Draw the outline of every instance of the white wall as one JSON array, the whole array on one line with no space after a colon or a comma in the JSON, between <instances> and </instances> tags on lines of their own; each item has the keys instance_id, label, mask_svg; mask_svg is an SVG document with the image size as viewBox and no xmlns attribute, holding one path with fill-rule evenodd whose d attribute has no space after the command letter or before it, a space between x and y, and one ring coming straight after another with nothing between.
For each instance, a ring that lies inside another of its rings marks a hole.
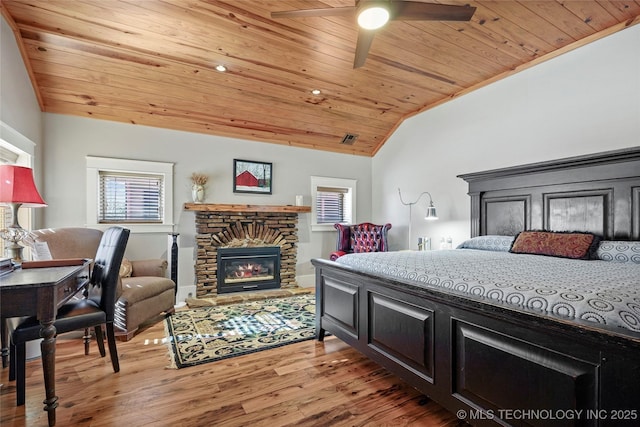
<instances>
[{"instance_id":1,"label":"white wall","mask_svg":"<svg viewBox=\"0 0 640 427\"><path fill-rule=\"evenodd\" d=\"M41 119L41 114L36 96L14 37L12 30L3 17L0 20L0 111L0 120L27 139L35 143L40 143L42 138Z\"/></svg>"},{"instance_id":2,"label":"white wall","mask_svg":"<svg viewBox=\"0 0 640 427\"><path fill-rule=\"evenodd\" d=\"M455 176L460 174L636 146L640 143L640 26L640 24L563 55L406 120L373 159L373 220L390 222L394 225L389 235L391 249L402 249L408 246L409 208L400 203L397 192L400 186L404 201L414 201L422 191L430 191L440 219L434 223L422 220L428 200L425 196L413 209L411 246L417 248L417 236L430 236L438 247L441 237L452 236L454 246L470 236L470 206L466 183Z\"/></svg>"},{"instance_id":3,"label":"white wall","mask_svg":"<svg viewBox=\"0 0 640 427\"><path fill-rule=\"evenodd\" d=\"M45 197L50 206L46 210L45 222L47 227L58 227L85 224L85 201L86 195L85 156L113 157L174 163L174 212L175 232L179 233L180 259L188 258L178 268L180 287L194 285L193 262L195 239L195 213L183 211L183 203L192 201L190 177L194 171L210 175L205 202L278 205L295 204L295 195L304 195L305 204L310 205L310 176L315 175L357 179L359 198L357 208L359 220L371 220L371 159L360 156L343 155L306 149L191 133L86 118L44 113L44 131L46 142L44 150ZM264 195L233 193L233 159L257 160L273 163L273 195ZM313 275L310 259L318 257L328 258L329 253L335 249L335 232L310 232L310 214L299 214L298 276ZM161 257L167 259L167 234L132 234L125 256L132 259Z\"/></svg>"},{"instance_id":4,"label":"white wall","mask_svg":"<svg viewBox=\"0 0 640 427\"><path fill-rule=\"evenodd\" d=\"M10 26L9 26L3 16L0 20L0 138L32 157L30 166L34 168L34 174L38 188L42 190L40 151L42 136L42 117L36 96ZM34 209L34 225L38 226L41 222L41 209Z\"/></svg>"}]
</instances>

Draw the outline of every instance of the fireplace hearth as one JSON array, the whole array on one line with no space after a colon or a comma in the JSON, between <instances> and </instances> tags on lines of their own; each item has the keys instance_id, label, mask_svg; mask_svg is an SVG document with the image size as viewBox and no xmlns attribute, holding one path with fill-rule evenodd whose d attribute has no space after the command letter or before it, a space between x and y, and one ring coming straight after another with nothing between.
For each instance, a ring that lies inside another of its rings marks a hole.
<instances>
[{"instance_id":1,"label":"fireplace hearth","mask_svg":"<svg viewBox=\"0 0 640 427\"><path fill-rule=\"evenodd\" d=\"M273 289L280 289L280 247L264 246L260 247L219 248L217 253L218 279L217 289L220 294L225 293Z\"/></svg>"}]
</instances>

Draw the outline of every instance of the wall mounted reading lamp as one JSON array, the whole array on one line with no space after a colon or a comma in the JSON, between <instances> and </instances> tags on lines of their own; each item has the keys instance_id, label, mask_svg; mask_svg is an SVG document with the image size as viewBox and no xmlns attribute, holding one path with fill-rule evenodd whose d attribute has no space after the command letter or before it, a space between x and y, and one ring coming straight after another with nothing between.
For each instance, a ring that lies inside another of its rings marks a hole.
<instances>
[{"instance_id":1,"label":"wall mounted reading lamp","mask_svg":"<svg viewBox=\"0 0 640 427\"><path fill-rule=\"evenodd\" d=\"M398 187L398 192L401 203L406 206L409 206L409 227L408 232L409 250L411 247L411 242L412 206L418 203L424 194L429 195L429 206L427 209L424 219L427 220L438 220L436 209L433 204L432 198L429 192L422 192L414 202L406 203L402 198L401 191Z\"/></svg>"}]
</instances>

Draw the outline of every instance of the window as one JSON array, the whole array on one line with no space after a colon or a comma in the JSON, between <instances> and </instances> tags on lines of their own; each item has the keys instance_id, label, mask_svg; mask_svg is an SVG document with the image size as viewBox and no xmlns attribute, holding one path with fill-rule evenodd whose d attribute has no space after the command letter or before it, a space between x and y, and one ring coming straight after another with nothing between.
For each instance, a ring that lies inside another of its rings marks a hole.
<instances>
[{"instance_id":1,"label":"window","mask_svg":"<svg viewBox=\"0 0 640 427\"><path fill-rule=\"evenodd\" d=\"M31 156L21 150L17 147L0 138L0 164L4 164L24 166L28 166L31 161ZM0 207L0 230L5 229L12 225L13 219L11 208L4 205ZM18 222L24 229L30 229L31 217L31 209L27 208L23 208L18 211ZM9 243L0 238L0 258L11 255L6 252L6 248ZM6 128L3 123L0 127L4 130Z\"/></svg>"},{"instance_id":2,"label":"window","mask_svg":"<svg viewBox=\"0 0 640 427\"><path fill-rule=\"evenodd\" d=\"M311 226L313 231L334 231L334 223L354 223L356 220L356 180L350 179L319 177L311 176L311 183L312 205L312 222Z\"/></svg>"},{"instance_id":3,"label":"window","mask_svg":"<svg viewBox=\"0 0 640 427\"><path fill-rule=\"evenodd\" d=\"M173 164L133 160L104 158L87 156L87 223L91 226L104 229L114 225L120 225L128 228L135 232L171 232L173 228L173 199L172 195L173 179Z\"/></svg>"},{"instance_id":4,"label":"window","mask_svg":"<svg viewBox=\"0 0 640 427\"><path fill-rule=\"evenodd\" d=\"M0 230L4 230L11 225L12 221L11 209L7 206L2 205L0 208ZM6 251L6 247L10 243L0 238L0 259L10 255Z\"/></svg>"},{"instance_id":5,"label":"window","mask_svg":"<svg viewBox=\"0 0 640 427\"><path fill-rule=\"evenodd\" d=\"M15 152L18 149L11 147L8 143L4 143L0 145L0 164L17 164L19 158L19 154Z\"/></svg>"},{"instance_id":6,"label":"window","mask_svg":"<svg viewBox=\"0 0 640 427\"><path fill-rule=\"evenodd\" d=\"M98 216L98 222L103 223L134 222L162 223L163 215L163 175L148 175L100 171L100 192Z\"/></svg>"}]
</instances>

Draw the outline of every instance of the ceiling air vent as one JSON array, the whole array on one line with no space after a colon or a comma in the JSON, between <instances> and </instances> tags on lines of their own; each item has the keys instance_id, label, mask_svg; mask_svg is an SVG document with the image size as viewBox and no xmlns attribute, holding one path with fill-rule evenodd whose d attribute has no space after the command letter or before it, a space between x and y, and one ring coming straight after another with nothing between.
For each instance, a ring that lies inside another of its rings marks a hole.
<instances>
[{"instance_id":1,"label":"ceiling air vent","mask_svg":"<svg viewBox=\"0 0 640 427\"><path fill-rule=\"evenodd\" d=\"M358 137L358 135L354 134L346 133L341 142L341 144L350 145L354 144Z\"/></svg>"}]
</instances>

